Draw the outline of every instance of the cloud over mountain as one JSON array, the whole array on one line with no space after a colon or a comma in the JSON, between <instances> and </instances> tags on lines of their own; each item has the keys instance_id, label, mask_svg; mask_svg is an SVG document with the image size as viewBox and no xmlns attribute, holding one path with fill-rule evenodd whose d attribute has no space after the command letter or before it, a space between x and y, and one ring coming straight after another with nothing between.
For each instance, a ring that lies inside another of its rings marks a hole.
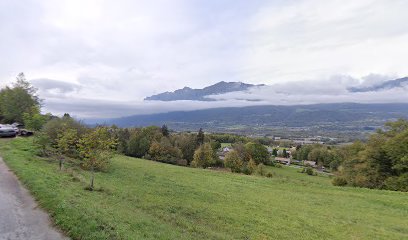
<instances>
[{"instance_id":1,"label":"cloud over mountain","mask_svg":"<svg viewBox=\"0 0 408 240\"><path fill-rule=\"evenodd\" d=\"M0 67L0 86L10 83L19 72L24 71L28 79L48 79L39 81L35 80L45 101L45 110L57 113L66 112L61 106L69 104L74 115L82 116L97 115L94 104L99 103L100 115L119 114L114 108L121 109L120 105L138 108L134 111L150 111L151 105L142 101L144 97L189 86L194 89L212 85L221 81L255 84L266 84L274 87L255 90L251 93L230 93L216 96L225 100L223 104L249 104L242 99L257 100L256 104L331 101L338 99L354 101L405 101L405 95L399 91L380 94L352 94L345 91L346 87L359 86L365 76L373 81L379 82L384 80L381 76L403 77L408 75L405 58L408 54L408 2L403 0L324 1L320 0L278 1L258 1L236 0L213 1L167 0L147 1L118 0L114 1L78 0L51 1L22 0L18 1L0 1ZM152 108L158 111L166 111L174 106L163 105ZM180 103L179 108L195 105L200 108L202 103ZM83 106L91 106L86 111ZM377 72L381 75L369 75Z\"/></svg>"}]
</instances>

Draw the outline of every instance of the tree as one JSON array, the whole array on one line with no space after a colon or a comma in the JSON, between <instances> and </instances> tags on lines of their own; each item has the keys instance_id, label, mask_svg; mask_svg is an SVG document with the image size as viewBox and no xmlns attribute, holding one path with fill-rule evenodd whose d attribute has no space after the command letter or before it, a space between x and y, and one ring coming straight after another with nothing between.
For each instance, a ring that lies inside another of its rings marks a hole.
<instances>
[{"instance_id":1,"label":"tree","mask_svg":"<svg viewBox=\"0 0 408 240\"><path fill-rule=\"evenodd\" d=\"M243 143L239 142L232 145L233 149L238 153L240 159L245 163L249 162L251 156L250 155L247 151L245 145Z\"/></svg>"},{"instance_id":2,"label":"tree","mask_svg":"<svg viewBox=\"0 0 408 240\"><path fill-rule=\"evenodd\" d=\"M408 191L407 182L408 184L408 121L404 120L399 120L395 122L386 123L384 130L380 130L375 134L371 135L366 145L358 142L349 147L338 150L339 156L343 159L336 176L343 179L348 185L361 187L385 189L403 191Z\"/></svg>"},{"instance_id":3,"label":"tree","mask_svg":"<svg viewBox=\"0 0 408 240\"><path fill-rule=\"evenodd\" d=\"M285 149L283 149L283 153L282 154L284 158L287 158L288 156L287 150Z\"/></svg>"},{"instance_id":4,"label":"tree","mask_svg":"<svg viewBox=\"0 0 408 240\"><path fill-rule=\"evenodd\" d=\"M232 172L237 172L237 173L241 172L244 165L244 163L240 157L239 156L238 152L234 150L228 152L225 157L224 162L225 167L230 168Z\"/></svg>"},{"instance_id":5,"label":"tree","mask_svg":"<svg viewBox=\"0 0 408 240\"><path fill-rule=\"evenodd\" d=\"M98 127L87 133L79 140L78 147L80 155L82 159L81 166L86 169L91 170L91 177L89 189L92 190L94 189L94 170L104 171L108 169L109 160L113 157L113 150L117 144L117 140L111 137L109 132L106 127Z\"/></svg>"},{"instance_id":6,"label":"tree","mask_svg":"<svg viewBox=\"0 0 408 240\"><path fill-rule=\"evenodd\" d=\"M40 132L36 134L35 135L34 139L34 143L40 150L39 156L47 156L48 154L48 150L50 147L51 143L50 139L47 134L43 133L44 132Z\"/></svg>"},{"instance_id":7,"label":"tree","mask_svg":"<svg viewBox=\"0 0 408 240\"><path fill-rule=\"evenodd\" d=\"M116 133L116 138L118 139L118 143L117 150L119 153L126 154L127 152L128 146L128 142L130 138L130 133L128 129L127 128L121 129L123 128L119 128Z\"/></svg>"},{"instance_id":8,"label":"tree","mask_svg":"<svg viewBox=\"0 0 408 240\"><path fill-rule=\"evenodd\" d=\"M20 73L17 77L16 81L10 89L10 87L6 87L0 91L0 112L4 121L8 123L17 122L23 123L23 114L26 113L32 115L36 113L31 110L40 108L40 100L36 94L36 90L25 78L24 74Z\"/></svg>"},{"instance_id":9,"label":"tree","mask_svg":"<svg viewBox=\"0 0 408 240\"><path fill-rule=\"evenodd\" d=\"M270 156L268 151L266 147L258 143L248 142L250 143L245 144L245 149L246 151L249 155L251 159L253 159L257 166L259 163L268 164L270 160Z\"/></svg>"},{"instance_id":10,"label":"tree","mask_svg":"<svg viewBox=\"0 0 408 240\"><path fill-rule=\"evenodd\" d=\"M66 155L70 157L76 157L77 155L77 149L78 139L79 141L78 133L76 129L67 129L67 130L58 134L58 137L56 147L58 152L60 156Z\"/></svg>"},{"instance_id":11,"label":"tree","mask_svg":"<svg viewBox=\"0 0 408 240\"><path fill-rule=\"evenodd\" d=\"M126 155L127 155L140 158L146 155L148 152L151 144L147 136L145 136L142 134L132 134L127 145Z\"/></svg>"},{"instance_id":12,"label":"tree","mask_svg":"<svg viewBox=\"0 0 408 240\"><path fill-rule=\"evenodd\" d=\"M204 143L206 144L203 144L195 151L193 160L191 164L194 167L199 167L206 168L216 163L216 157L210 144L208 143Z\"/></svg>"},{"instance_id":13,"label":"tree","mask_svg":"<svg viewBox=\"0 0 408 240\"><path fill-rule=\"evenodd\" d=\"M65 131L59 134L58 133L57 146L56 144L59 161L59 167L61 171L63 168L64 159L64 155L73 156L76 151L76 145L78 140L78 136L76 131L73 129L69 129Z\"/></svg>"},{"instance_id":14,"label":"tree","mask_svg":"<svg viewBox=\"0 0 408 240\"><path fill-rule=\"evenodd\" d=\"M167 125L164 124L161 128L161 132L164 137L168 137L169 135L169 131Z\"/></svg>"},{"instance_id":15,"label":"tree","mask_svg":"<svg viewBox=\"0 0 408 240\"><path fill-rule=\"evenodd\" d=\"M205 136L203 131L202 128L200 128L198 133L197 136L197 140L196 138L197 145L201 145L204 144Z\"/></svg>"},{"instance_id":16,"label":"tree","mask_svg":"<svg viewBox=\"0 0 408 240\"><path fill-rule=\"evenodd\" d=\"M48 121L42 128L42 132L48 136L51 142L51 146L56 146L59 135L66 131L70 129L75 129L77 133L79 138L81 138L81 136L87 132L87 128L84 125L72 118L63 117L61 118L54 118Z\"/></svg>"},{"instance_id":17,"label":"tree","mask_svg":"<svg viewBox=\"0 0 408 240\"><path fill-rule=\"evenodd\" d=\"M196 140L196 136L192 134L180 134L182 135L174 136L172 137L175 144L181 151L184 159L187 160L187 164L191 163L194 157L194 153L198 146Z\"/></svg>"},{"instance_id":18,"label":"tree","mask_svg":"<svg viewBox=\"0 0 408 240\"><path fill-rule=\"evenodd\" d=\"M272 155L276 157L278 156L278 151L275 147L272 152Z\"/></svg>"},{"instance_id":19,"label":"tree","mask_svg":"<svg viewBox=\"0 0 408 240\"><path fill-rule=\"evenodd\" d=\"M27 113L23 113L23 121L26 128L32 130L37 131L41 129L46 122L47 120L47 116L44 116L40 114L40 111L38 107L33 107L31 114L26 112Z\"/></svg>"},{"instance_id":20,"label":"tree","mask_svg":"<svg viewBox=\"0 0 408 240\"><path fill-rule=\"evenodd\" d=\"M149 155L151 160L163 162L167 163L176 164L178 160L182 159L182 154L181 150L173 146L172 145L168 139L169 138L163 137L159 143L155 141L151 144L149 151Z\"/></svg>"},{"instance_id":21,"label":"tree","mask_svg":"<svg viewBox=\"0 0 408 240\"><path fill-rule=\"evenodd\" d=\"M249 169L249 174L250 174L254 173L257 169L257 164L254 160L254 159L251 158L247 165L248 171Z\"/></svg>"}]
</instances>

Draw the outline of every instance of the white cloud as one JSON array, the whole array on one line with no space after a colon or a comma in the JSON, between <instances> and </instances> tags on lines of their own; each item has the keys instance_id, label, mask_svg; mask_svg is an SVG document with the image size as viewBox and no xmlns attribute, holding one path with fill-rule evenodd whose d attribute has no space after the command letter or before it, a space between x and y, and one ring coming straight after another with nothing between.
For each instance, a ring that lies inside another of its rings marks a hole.
<instances>
[{"instance_id":1,"label":"white cloud","mask_svg":"<svg viewBox=\"0 0 408 240\"><path fill-rule=\"evenodd\" d=\"M29 79L54 79L77 86L74 91L63 92L58 88L48 89L41 87L47 110L58 112L65 111L56 102L68 102L82 105L70 108L74 115L88 115L82 106L93 106L93 101L104 104L114 102L113 106L120 110L120 104L137 106L135 113L144 107L149 108L153 106L140 101L146 96L187 86L199 88L221 81L241 81L251 83L277 84L274 89L284 98L288 86L295 87L312 98L314 94L336 96L345 94L343 85L364 83L369 84L385 80L390 76L394 78L407 76L406 59L408 55L408 2L404 0L377 0L343 1L338 0L270 1L225 0L219 1L161 0L154 1L142 0L125 0L112 1L104 0L71 0L51 1L23 0L19 1L0 1L0 87L10 82L19 72L24 71ZM362 97L372 101L381 101L378 95ZM326 80L331 82L322 87L320 82ZM395 97L394 101L403 101L404 97ZM363 78L373 72L377 74Z\"/></svg>"}]
</instances>

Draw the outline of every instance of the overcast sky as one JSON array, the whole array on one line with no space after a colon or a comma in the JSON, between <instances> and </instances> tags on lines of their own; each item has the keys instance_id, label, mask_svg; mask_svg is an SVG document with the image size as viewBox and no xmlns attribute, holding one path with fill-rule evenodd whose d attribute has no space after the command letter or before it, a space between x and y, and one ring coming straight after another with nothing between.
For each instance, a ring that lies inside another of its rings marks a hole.
<instances>
[{"instance_id":1,"label":"overcast sky","mask_svg":"<svg viewBox=\"0 0 408 240\"><path fill-rule=\"evenodd\" d=\"M250 105L254 103L243 101L236 93L220 97L223 101L210 103L182 102L176 105L171 103L147 103L142 101L145 96L189 86L199 88L221 81L236 81L277 86L251 92L254 99L262 98L259 104L290 104L338 101L383 102L406 102L406 92L388 92L383 95L355 94L350 96L343 91L347 86L373 83L394 78L408 76L408 0L343 0L339 1L319 0L298 1L292 0L123 0L0 0L0 85L9 84L20 71L37 87L45 103L44 110L59 114L65 112L81 117L110 117L182 109L193 109L210 107ZM284 93L283 88L304 92Z\"/></svg>"}]
</instances>

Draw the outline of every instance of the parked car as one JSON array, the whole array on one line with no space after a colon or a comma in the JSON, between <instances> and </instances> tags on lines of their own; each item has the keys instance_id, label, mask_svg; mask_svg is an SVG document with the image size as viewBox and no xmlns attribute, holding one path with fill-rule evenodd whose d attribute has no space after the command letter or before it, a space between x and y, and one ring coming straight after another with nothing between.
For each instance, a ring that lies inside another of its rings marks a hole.
<instances>
[{"instance_id":1,"label":"parked car","mask_svg":"<svg viewBox=\"0 0 408 240\"><path fill-rule=\"evenodd\" d=\"M17 131L11 126L7 125L0 125L0 137L15 137L17 135Z\"/></svg>"}]
</instances>

